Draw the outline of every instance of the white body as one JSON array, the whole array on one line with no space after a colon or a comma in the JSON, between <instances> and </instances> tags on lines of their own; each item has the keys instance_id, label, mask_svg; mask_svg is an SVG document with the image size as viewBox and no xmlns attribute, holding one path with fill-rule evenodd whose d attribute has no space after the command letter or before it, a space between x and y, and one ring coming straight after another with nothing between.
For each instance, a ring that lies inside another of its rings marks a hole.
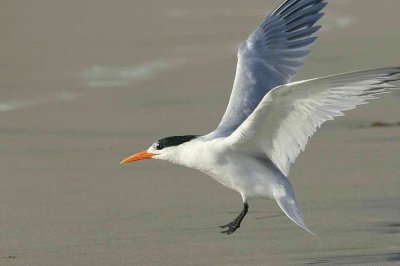
<instances>
[{"instance_id":1,"label":"white body","mask_svg":"<svg viewBox=\"0 0 400 266\"><path fill-rule=\"evenodd\" d=\"M273 163L265 157L252 156L242 151L234 149L228 145L225 138L209 140L205 137L200 137L194 140L175 147L166 148L163 152L156 151L153 144L147 151L150 153L160 153L152 158L164 160L187 167L196 169L210 176L223 185L240 193L244 203L253 198L275 199L280 207L291 220L308 232L312 233L303 222L302 215L297 205L295 194L289 181Z\"/></svg>"},{"instance_id":2,"label":"white body","mask_svg":"<svg viewBox=\"0 0 400 266\"><path fill-rule=\"evenodd\" d=\"M253 157L238 150L233 150L226 145L222 139L208 141L203 137L178 146L169 148L168 154L161 154L152 158L167 160L174 163L198 170L210 176L220 183L229 188L237 191L241 194L244 201L250 198L266 198L270 199L274 198L274 193L282 193L282 184L287 184L287 179L266 157L260 158Z\"/></svg>"}]
</instances>

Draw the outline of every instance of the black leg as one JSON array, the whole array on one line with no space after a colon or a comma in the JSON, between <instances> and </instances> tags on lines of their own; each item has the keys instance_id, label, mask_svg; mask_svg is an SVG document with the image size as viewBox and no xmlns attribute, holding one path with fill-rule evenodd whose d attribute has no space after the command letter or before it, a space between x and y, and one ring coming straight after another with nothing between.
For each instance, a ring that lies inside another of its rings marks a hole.
<instances>
[{"instance_id":1,"label":"black leg","mask_svg":"<svg viewBox=\"0 0 400 266\"><path fill-rule=\"evenodd\" d=\"M231 227L236 224L240 217L241 212L233 221L227 224L226 224L219 227L221 228Z\"/></svg>"},{"instance_id":2,"label":"black leg","mask_svg":"<svg viewBox=\"0 0 400 266\"><path fill-rule=\"evenodd\" d=\"M237 217L231 222L225 225L219 227L224 228L228 227L228 229L224 231L220 232L229 235L233 233L239 228L242 221L246 215L248 211L249 206L246 202L245 204L244 202L243 209L239 215L238 217Z\"/></svg>"}]
</instances>

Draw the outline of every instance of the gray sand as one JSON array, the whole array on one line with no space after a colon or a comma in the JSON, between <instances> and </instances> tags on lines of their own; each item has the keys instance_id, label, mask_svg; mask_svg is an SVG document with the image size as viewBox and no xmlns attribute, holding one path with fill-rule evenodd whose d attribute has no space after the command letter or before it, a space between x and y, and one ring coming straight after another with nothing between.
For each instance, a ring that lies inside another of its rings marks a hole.
<instances>
[{"instance_id":1,"label":"gray sand","mask_svg":"<svg viewBox=\"0 0 400 266\"><path fill-rule=\"evenodd\" d=\"M300 156L290 176L307 224L319 237L312 236L299 228L283 215L274 202L262 200L250 202L250 213L238 232L228 237L220 234L218 226L231 220L241 208L240 196L198 172L159 161L150 161L120 166L119 161L125 156L149 146L159 138L172 135L205 133L216 127L228 100L236 63L236 47L262 19L264 13L277 5L279 1L210 1L150 1L146 0L126 1L7 1L0 3L0 94L0 141L1 145L0 176L0 265L287 265L310 264L343 265L381 265L400 262L400 127L369 127L374 122L396 123L400 121L400 93L391 94L324 126L310 142L305 153ZM322 24L326 27L305 66L296 79L309 78L360 69L400 64L399 0L336 0L331 2Z\"/></svg>"}]
</instances>

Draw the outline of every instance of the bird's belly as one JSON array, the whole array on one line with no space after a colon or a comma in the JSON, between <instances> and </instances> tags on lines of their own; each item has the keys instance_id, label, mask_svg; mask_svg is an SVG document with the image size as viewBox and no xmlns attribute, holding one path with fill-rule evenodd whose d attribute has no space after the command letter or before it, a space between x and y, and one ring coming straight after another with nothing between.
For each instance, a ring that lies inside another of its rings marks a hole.
<instances>
[{"instance_id":1,"label":"bird's belly","mask_svg":"<svg viewBox=\"0 0 400 266\"><path fill-rule=\"evenodd\" d=\"M227 163L217 167L206 173L225 186L238 192L247 198L273 198L273 186L278 183L278 179L282 178L281 174L277 173L276 168L273 164L266 160L257 159L245 156L232 156L227 158Z\"/></svg>"}]
</instances>

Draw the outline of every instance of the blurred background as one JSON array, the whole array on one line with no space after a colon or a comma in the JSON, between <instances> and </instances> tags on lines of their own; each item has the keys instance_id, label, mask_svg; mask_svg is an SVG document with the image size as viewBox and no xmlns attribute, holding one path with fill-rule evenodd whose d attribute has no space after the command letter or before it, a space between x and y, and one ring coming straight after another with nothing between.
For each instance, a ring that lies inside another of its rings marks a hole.
<instances>
[{"instance_id":1,"label":"blurred background","mask_svg":"<svg viewBox=\"0 0 400 266\"><path fill-rule=\"evenodd\" d=\"M319 237L307 234L286 218L273 201L257 200L252 203L249 215L238 232L229 237L220 235L218 226L231 220L241 208L241 199L238 193L226 189L207 176L193 170L158 161L119 166L119 160L150 145L164 136L207 133L216 127L228 101L235 72L237 47L281 0L156 1L152 0L24 1L0 1L0 170L0 265L291 265L295 264L378 265L400 261L400 245L398 239L400 231L400 126L400 92L395 92L325 125L309 143L306 152L300 156L290 176L307 224ZM400 65L399 0L329 0L318 41L296 80L375 67Z\"/></svg>"}]
</instances>

